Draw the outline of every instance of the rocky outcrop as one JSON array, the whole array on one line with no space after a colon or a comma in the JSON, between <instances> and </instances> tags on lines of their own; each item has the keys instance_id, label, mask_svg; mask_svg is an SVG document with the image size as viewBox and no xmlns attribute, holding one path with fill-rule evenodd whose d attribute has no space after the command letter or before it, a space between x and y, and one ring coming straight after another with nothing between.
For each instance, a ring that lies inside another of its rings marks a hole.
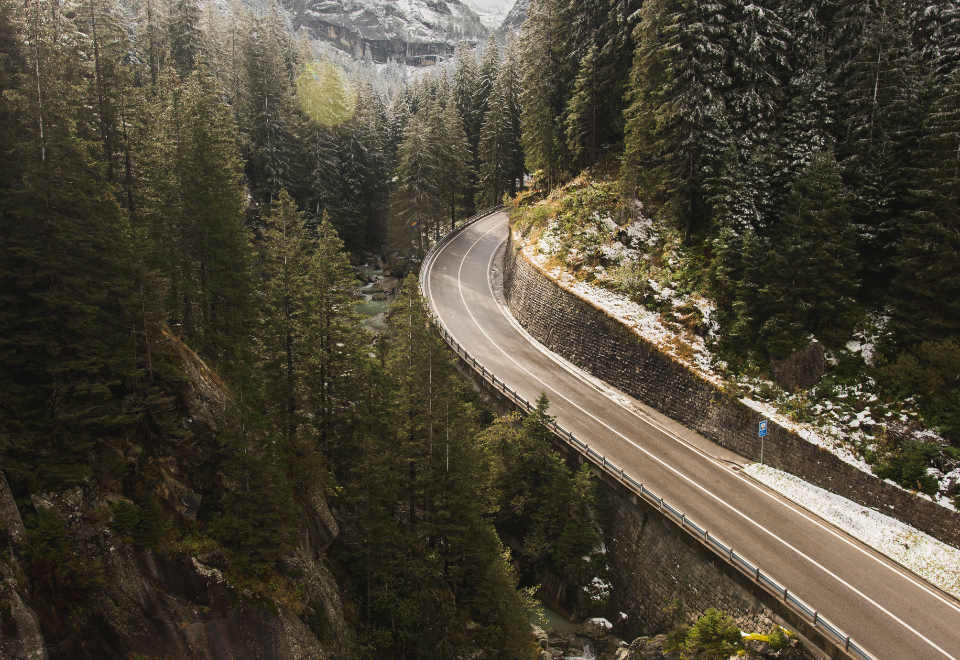
<instances>
[{"instance_id":1,"label":"rocky outcrop","mask_svg":"<svg viewBox=\"0 0 960 660\"><path fill-rule=\"evenodd\" d=\"M233 585L225 575L226 557L218 550L194 556L170 556L135 546L113 533L109 528L110 510L98 485L93 481L68 491L33 495L34 507L55 511L68 525L78 553L101 566L106 587L96 595L85 624L77 627L80 632L45 640L35 615L25 606L11 576L6 576L0 595L0 657L21 658L81 659L127 659L132 651L150 657L185 657L218 660L264 659L269 660L312 660L350 657L350 639L336 582L324 564L324 552L339 531L322 495L314 494L305 508L296 551L284 560L288 573L295 578L305 596L281 602Z\"/></svg>"},{"instance_id":2,"label":"rocky outcrop","mask_svg":"<svg viewBox=\"0 0 960 660\"><path fill-rule=\"evenodd\" d=\"M811 344L782 359L770 359L771 370L775 380L789 392L797 389L806 390L816 385L825 372L826 362L824 348L819 342L813 340Z\"/></svg>"},{"instance_id":3,"label":"rocky outcrop","mask_svg":"<svg viewBox=\"0 0 960 660\"><path fill-rule=\"evenodd\" d=\"M14 567L5 563L0 563L0 574L2 578L0 585L0 658L11 660L47 660L48 656L38 618L35 612L24 603L19 592Z\"/></svg>"},{"instance_id":4,"label":"rocky outcrop","mask_svg":"<svg viewBox=\"0 0 960 660\"><path fill-rule=\"evenodd\" d=\"M415 66L434 64L441 58L452 54L460 40L477 42L485 37L487 32L476 13L460 0L411 0L402 4L391 0L282 0L282 5L289 13L293 30L304 29L311 39L330 43L340 49L358 56L369 54L374 61L385 62L391 59Z\"/></svg>"},{"instance_id":5,"label":"rocky outcrop","mask_svg":"<svg viewBox=\"0 0 960 660\"><path fill-rule=\"evenodd\" d=\"M113 504L137 499L118 478L88 479L74 488L56 492L30 493L30 503L37 512L50 511L64 521L72 549L86 567L98 567L103 586L90 587L82 607L63 610L42 601L29 601L16 550L24 544L26 535L19 508L6 482L0 474L0 550L0 658L22 660L127 660L135 654L149 658L189 658L211 660L293 660L344 659L352 657L351 642L336 581L326 566L326 551L340 531L320 488L304 496L296 550L283 560L286 575L296 581L298 589L254 591L253 583L236 584L230 576L227 556L219 549L191 552L189 544L165 545L158 551L138 546L112 531ZM163 343L182 373L176 405L185 434L156 443L147 459L139 446L120 448L105 444L99 449L119 463L130 461L140 464L148 479L135 485L135 490L148 486L163 507L166 524L193 528L202 499L190 484L199 480L189 460L229 424L230 392L199 357L167 331Z\"/></svg>"}]
</instances>

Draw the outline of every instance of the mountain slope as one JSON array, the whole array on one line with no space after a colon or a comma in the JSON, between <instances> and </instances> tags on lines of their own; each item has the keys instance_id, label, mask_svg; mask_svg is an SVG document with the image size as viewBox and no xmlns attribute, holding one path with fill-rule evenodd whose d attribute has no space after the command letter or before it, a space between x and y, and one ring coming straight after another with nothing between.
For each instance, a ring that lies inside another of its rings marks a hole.
<instances>
[{"instance_id":1,"label":"mountain slope","mask_svg":"<svg viewBox=\"0 0 960 660\"><path fill-rule=\"evenodd\" d=\"M460 40L477 41L486 36L487 30L474 10L459 0L283 0L282 4L291 14L293 29L304 28L311 38L332 42L339 48L359 54L369 49L374 60L384 62L391 58L415 65L426 65L436 63L437 59L451 53Z\"/></svg>"}]
</instances>

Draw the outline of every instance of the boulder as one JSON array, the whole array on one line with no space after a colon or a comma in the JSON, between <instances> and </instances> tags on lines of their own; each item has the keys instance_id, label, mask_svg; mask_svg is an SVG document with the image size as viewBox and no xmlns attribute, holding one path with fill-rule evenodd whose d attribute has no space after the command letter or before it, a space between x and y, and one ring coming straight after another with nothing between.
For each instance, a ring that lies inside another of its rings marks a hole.
<instances>
[{"instance_id":1,"label":"boulder","mask_svg":"<svg viewBox=\"0 0 960 660\"><path fill-rule=\"evenodd\" d=\"M787 358L781 359L775 359L771 358L770 365L775 380L788 391L798 389L807 390L814 386L824 374L826 366L826 361L823 345L815 341L806 347L795 352Z\"/></svg>"},{"instance_id":2,"label":"boulder","mask_svg":"<svg viewBox=\"0 0 960 660\"><path fill-rule=\"evenodd\" d=\"M173 353L182 370L185 380L180 396L189 416L186 422L188 427L214 435L218 434L218 421L222 419L230 396L226 386L215 372L210 369L201 358L166 329L164 335L166 343ZM169 439L176 442L174 438Z\"/></svg>"},{"instance_id":3,"label":"boulder","mask_svg":"<svg viewBox=\"0 0 960 660\"><path fill-rule=\"evenodd\" d=\"M398 278L391 276L387 277L380 277L376 283L376 286L383 291L392 291L400 286L400 282Z\"/></svg>"},{"instance_id":4,"label":"boulder","mask_svg":"<svg viewBox=\"0 0 960 660\"><path fill-rule=\"evenodd\" d=\"M673 651L668 653L664 653L664 646L667 639L667 635L657 635L650 637L641 637L636 639L630 644L629 649L635 656L636 660L659 660L666 658L672 660L678 660L680 656L679 651Z\"/></svg>"}]
</instances>

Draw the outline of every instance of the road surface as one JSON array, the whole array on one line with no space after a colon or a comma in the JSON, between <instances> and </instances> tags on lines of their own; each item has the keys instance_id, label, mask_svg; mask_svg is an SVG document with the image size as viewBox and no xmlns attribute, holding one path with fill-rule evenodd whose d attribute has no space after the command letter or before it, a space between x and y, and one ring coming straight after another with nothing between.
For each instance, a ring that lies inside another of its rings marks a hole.
<instances>
[{"instance_id":1,"label":"road surface","mask_svg":"<svg viewBox=\"0 0 960 660\"><path fill-rule=\"evenodd\" d=\"M960 603L864 545L741 474L735 468L746 461L611 388L580 373L527 336L494 294L507 232L507 215L501 212L480 220L462 231L438 251L424 276L424 293L445 328L473 356L526 400L534 402L542 391L547 394L558 423L701 524L811 606L880 660L960 660Z\"/></svg>"}]
</instances>

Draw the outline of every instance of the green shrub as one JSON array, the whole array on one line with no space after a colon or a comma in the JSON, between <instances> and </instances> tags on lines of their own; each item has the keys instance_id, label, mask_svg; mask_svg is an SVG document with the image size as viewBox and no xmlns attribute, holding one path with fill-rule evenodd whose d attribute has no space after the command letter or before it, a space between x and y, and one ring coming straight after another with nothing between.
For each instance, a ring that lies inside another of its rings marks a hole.
<instances>
[{"instance_id":1,"label":"green shrub","mask_svg":"<svg viewBox=\"0 0 960 660\"><path fill-rule=\"evenodd\" d=\"M741 631L731 616L725 612L710 608L691 628L682 647L682 657L686 660L726 660L741 648Z\"/></svg>"},{"instance_id":2,"label":"green shrub","mask_svg":"<svg viewBox=\"0 0 960 660\"><path fill-rule=\"evenodd\" d=\"M787 648L790 644L790 639L785 633L783 629L775 625L768 636L768 642L773 649L778 650Z\"/></svg>"},{"instance_id":3,"label":"green shrub","mask_svg":"<svg viewBox=\"0 0 960 660\"><path fill-rule=\"evenodd\" d=\"M68 531L63 521L51 510L41 510L38 515L38 524L36 528L27 531L22 550L24 572L28 579L30 593L35 602L47 605L55 612L82 610L89 597L105 585L99 562L78 556L71 547Z\"/></svg>"},{"instance_id":4,"label":"green shrub","mask_svg":"<svg viewBox=\"0 0 960 660\"><path fill-rule=\"evenodd\" d=\"M140 520L140 516L136 507L131 503L125 500L122 500L111 507L113 512L113 520L110 526L119 536L129 536L136 528Z\"/></svg>"},{"instance_id":5,"label":"green shrub","mask_svg":"<svg viewBox=\"0 0 960 660\"><path fill-rule=\"evenodd\" d=\"M138 545L151 548L156 546L164 531L162 509L152 492L148 492L141 497L140 503L139 520L133 530L133 541Z\"/></svg>"},{"instance_id":6,"label":"green shrub","mask_svg":"<svg viewBox=\"0 0 960 660\"><path fill-rule=\"evenodd\" d=\"M881 479L889 479L908 489L920 491L929 495L935 494L938 487L937 479L927 474L927 469L935 459L941 455L941 448L935 445L914 440L906 440L901 447L878 457L872 468L873 472Z\"/></svg>"}]
</instances>

